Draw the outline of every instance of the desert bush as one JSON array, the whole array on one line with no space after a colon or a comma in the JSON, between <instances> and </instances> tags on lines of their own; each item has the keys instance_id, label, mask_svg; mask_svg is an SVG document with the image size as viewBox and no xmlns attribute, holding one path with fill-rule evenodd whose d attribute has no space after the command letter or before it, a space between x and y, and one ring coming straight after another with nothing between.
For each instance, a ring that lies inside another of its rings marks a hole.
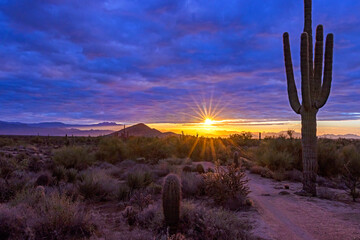
<instances>
[{"instance_id":1,"label":"desert bush","mask_svg":"<svg viewBox=\"0 0 360 240\"><path fill-rule=\"evenodd\" d=\"M185 235L187 239L207 239L211 240L222 239L249 239L248 231L250 230L250 223L240 220L235 213L222 209L207 208L203 206L197 205L193 203L188 202L184 202L182 206L182 213L178 229L181 233Z\"/></svg>"},{"instance_id":2,"label":"desert bush","mask_svg":"<svg viewBox=\"0 0 360 240\"><path fill-rule=\"evenodd\" d=\"M204 180L202 176L198 174L189 172L183 172L181 176L181 182L183 197L187 198L190 197L195 197L204 194Z\"/></svg>"},{"instance_id":3,"label":"desert bush","mask_svg":"<svg viewBox=\"0 0 360 240\"><path fill-rule=\"evenodd\" d=\"M344 167L344 171L343 178L346 185L349 190L349 193L353 199L354 203L359 196L360 198L360 193L358 189L359 187L360 189L360 148L358 149L353 145L348 145L343 148L340 154L340 156L344 161L345 162Z\"/></svg>"},{"instance_id":4,"label":"desert bush","mask_svg":"<svg viewBox=\"0 0 360 240\"><path fill-rule=\"evenodd\" d=\"M93 154L91 154L89 149L83 147L77 146L71 146L69 147L64 147L60 149L54 151L53 162L54 160L55 165L60 166L62 166L67 169L73 168L78 170L82 170L93 164L94 160L94 158Z\"/></svg>"},{"instance_id":5,"label":"desert bush","mask_svg":"<svg viewBox=\"0 0 360 240\"><path fill-rule=\"evenodd\" d=\"M9 208L8 206L0 204L0 239L27 239L31 233L26 231L26 221L22 216L18 208Z\"/></svg>"},{"instance_id":6,"label":"desert bush","mask_svg":"<svg viewBox=\"0 0 360 240\"><path fill-rule=\"evenodd\" d=\"M141 211L149 205L153 203L153 200L151 194L149 194L143 193L139 190L133 193L131 197L130 202L131 205L136 207Z\"/></svg>"},{"instance_id":7,"label":"desert bush","mask_svg":"<svg viewBox=\"0 0 360 240\"><path fill-rule=\"evenodd\" d=\"M30 171L37 172L43 169L45 165L43 161L39 158L34 156L32 156L29 161L28 166L28 168Z\"/></svg>"},{"instance_id":8,"label":"desert bush","mask_svg":"<svg viewBox=\"0 0 360 240\"><path fill-rule=\"evenodd\" d=\"M151 173L151 172L139 170L128 174L127 179L127 183L131 190L143 188L147 186L153 181L153 177Z\"/></svg>"},{"instance_id":9,"label":"desert bush","mask_svg":"<svg viewBox=\"0 0 360 240\"><path fill-rule=\"evenodd\" d=\"M67 172L64 166L54 166L52 170L52 174L54 178L55 176L56 181L59 182L63 180L66 180L66 174Z\"/></svg>"},{"instance_id":10,"label":"desert bush","mask_svg":"<svg viewBox=\"0 0 360 240\"><path fill-rule=\"evenodd\" d=\"M157 184L153 182L145 189L150 193L156 195L156 194L160 194L162 190L162 186L159 184Z\"/></svg>"},{"instance_id":11,"label":"desert bush","mask_svg":"<svg viewBox=\"0 0 360 240\"><path fill-rule=\"evenodd\" d=\"M74 183L76 181L77 177L77 175L78 171L76 169L72 168L70 170L69 168L66 172L66 176L67 182L72 183Z\"/></svg>"},{"instance_id":12,"label":"desert bush","mask_svg":"<svg viewBox=\"0 0 360 240\"><path fill-rule=\"evenodd\" d=\"M84 179L79 183L78 184L78 188L80 195L84 197L84 199L89 200L101 201L113 199L116 195L116 191L118 184L118 182L107 175L101 172L91 172L89 173L84 175Z\"/></svg>"},{"instance_id":13,"label":"desert bush","mask_svg":"<svg viewBox=\"0 0 360 240\"><path fill-rule=\"evenodd\" d=\"M124 201L129 200L130 194L130 189L127 185L123 184L119 184L116 192L116 199L120 201Z\"/></svg>"},{"instance_id":14,"label":"desert bush","mask_svg":"<svg viewBox=\"0 0 360 240\"><path fill-rule=\"evenodd\" d=\"M12 138L8 138L0 137L0 147L9 146L11 146L15 144L14 140Z\"/></svg>"},{"instance_id":15,"label":"desert bush","mask_svg":"<svg viewBox=\"0 0 360 240\"><path fill-rule=\"evenodd\" d=\"M189 166L184 166L182 170L184 172L192 172L192 168Z\"/></svg>"},{"instance_id":16,"label":"desert bush","mask_svg":"<svg viewBox=\"0 0 360 240\"><path fill-rule=\"evenodd\" d=\"M99 149L96 154L96 158L101 161L105 161L114 164L121 161L125 159L125 145L121 139L116 137L104 137L106 138L102 138L99 144Z\"/></svg>"},{"instance_id":17,"label":"desert bush","mask_svg":"<svg viewBox=\"0 0 360 240\"><path fill-rule=\"evenodd\" d=\"M297 139L288 139L282 136L278 138L268 138L262 141L259 147L255 149L255 155L257 162L260 166L267 167L273 171L280 170L291 170L294 168L302 171L302 152L301 141Z\"/></svg>"},{"instance_id":18,"label":"desert bush","mask_svg":"<svg viewBox=\"0 0 360 240\"><path fill-rule=\"evenodd\" d=\"M245 205L246 198L249 192L249 189L247 185L248 180L245 178L245 174L242 170L237 168L233 165L228 165L225 170L218 166L216 168L215 173L207 173L203 174L204 177L205 191L210 197L214 199L215 203L221 205L225 206L229 200L230 201L233 202L234 199L237 199L240 205Z\"/></svg>"},{"instance_id":19,"label":"desert bush","mask_svg":"<svg viewBox=\"0 0 360 240\"><path fill-rule=\"evenodd\" d=\"M197 164L196 167L196 171L201 174L204 173L205 173L204 166L203 168L202 164Z\"/></svg>"},{"instance_id":20,"label":"desert bush","mask_svg":"<svg viewBox=\"0 0 360 240\"><path fill-rule=\"evenodd\" d=\"M95 225L91 223L89 216L85 212L81 211L77 203L73 203L71 200L64 196L61 196L57 194L53 194L41 200L43 201L37 205L35 210L37 213L38 219L33 228L34 233L37 239L64 239L77 237L79 238L90 237L95 229Z\"/></svg>"},{"instance_id":21,"label":"desert bush","mask_svg":"<svg viewBox=\"0 0 360 240\"><path fill-rule=\"evenodd\" d=\"M141 212L137 215L137 219L135 220L139 223L137 224L142 227L153 231L154 232L158 233L162 231L164 218L161 210L161 206L158 204L151 204Z\"/></svg>"},{"instance_id":22,"label":"desert bush","mask_svg":"<svg viewBox=\"0 0 360 240\"><path fill-rule=\"evenodd\" d=\"M320 176L329 177L336 176L340 174L343 167L344 162L343 161L339 156L339 151L342 147L339 145L337 145L335 141L331 140L324 139L320 139L318 143L318 148L317 152L318 156L318 173Z\"/></svg>"},{"instance_id":23,"label":"desert bush","mask_svg":"<svg viewBox=\"0 0 360 240\"><path fill-rule=\"evenodd\" d=\"M0 203L2 202L6 202L12 199L16 196L16 194L28 188L30 184L29 183L28 179L24 178L22 179L14 178L7 182L3 179L0 179Z\"/></svg>"},{"instance_id":24,"label":"desert bush","mask_svg":"<svg viewBox=\"0 0 360 240\"><path fill-rule=\"evenodd\" d=\"M11 177L12 173L19 169L19 167L16 160L12 158L8 159L7 159L0 157L0 178L2 178L6 181Z\"/></svg>"},{"instance_id":25,"label":"desert bush","mask_svg":"<svg viewBox=\"0 0 360 240\"><path fill-rule=\"evenodd\" d=\"M171 157L174 152L173 146L169 143L167 138L153 138L139 137L130 139L127 143L127 156L132 159L141 158L141 157L145 158L146 163L153 164L157 164L161 159L165 159Z\"/></svg>"}]
</instances>

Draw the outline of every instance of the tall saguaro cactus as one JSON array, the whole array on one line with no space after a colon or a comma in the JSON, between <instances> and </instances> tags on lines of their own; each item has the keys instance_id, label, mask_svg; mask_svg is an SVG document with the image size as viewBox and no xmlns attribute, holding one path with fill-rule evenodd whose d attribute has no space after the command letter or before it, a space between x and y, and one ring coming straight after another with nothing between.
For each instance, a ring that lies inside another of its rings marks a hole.
<instances>
[{"instance_id":1,"label":"tall saguaro cactus","mask_svg":"<svg viewBox=\"0 0 360 240\"><path fill-rule=\"evenodd\" d=\"M323 66L323 25L318 25L316 31L315 56L313 59L312 23L312 0L304 0L305 11L304 31L301 36L301 85L302 103L300 104L294 77L290 48L289 35L286 31L283 36L284 53L287 81L288 95L291 107L296 113L301 115L302 152L303 172L303 190L315 196L316 192L317 153L316 116L319 109L324 106L329 96L330 92L332 77L333 53L333 34L328 34L326 38L324 69L324 73L322 76Z\"/></svg>"}]
</instances>

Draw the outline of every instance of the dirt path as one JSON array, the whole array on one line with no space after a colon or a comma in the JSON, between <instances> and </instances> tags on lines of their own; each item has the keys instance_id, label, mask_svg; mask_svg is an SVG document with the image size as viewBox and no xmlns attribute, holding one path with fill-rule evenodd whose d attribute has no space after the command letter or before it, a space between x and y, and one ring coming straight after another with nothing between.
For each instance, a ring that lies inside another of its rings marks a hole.
<instances>
[{"instance_id":1,"label":"dirt path","mask_svg":"<svg viewBox=\"0 0 360 240\"><path fill-rule=\"evenodd\" d=\"M252 174L248 174L250 190L252 191L249 197L253 200L261 218L256 220L256 227L253 234L269 239L303 239L310 240L314 239L325 240L335 240L360 239L360 203L353 204L349 204L315 198L303 197L292 194L301 189L301 184L284 182L280 183ZM285 190L291 194L287 195L279 195L280 192L286 189L274 189L283 186L287 183L291 189Z\"/></svg>"}]
</instances>

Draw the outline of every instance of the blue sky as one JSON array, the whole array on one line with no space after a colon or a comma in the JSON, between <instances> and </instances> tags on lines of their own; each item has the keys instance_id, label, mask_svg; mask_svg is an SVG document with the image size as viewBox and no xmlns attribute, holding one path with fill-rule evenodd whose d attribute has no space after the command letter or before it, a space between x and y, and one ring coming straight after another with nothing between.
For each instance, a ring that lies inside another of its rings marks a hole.
<instances>
[{"instance_id":1,"label":"blue sky","mask_svg":"<svg viewBox=\"0 0 360 240\"><path fill-rule=\"evenodd\" d=\"M120 122L177 123L197 121L193 116L196 103L208 102L218 103L218 109L223 108L218 119L251 119L255 121L295 121L300 119L290 108L287 96L282 47L282 33L289 31L298 87L300 90L299 57L300 34L303 28L303 2L298 0L229 0L225 1L191 0L183 1L163 0L82 1L66 0L0 0L0 120L11 121L34 122L46 121L87 122L114 121ZM323 24L325 33L333 32L335 36L333 85L329 101L319 112L319 120L360 120L360 20L359 16L360 0L313 0L313 29L318 24Z\"/></svg>"}]
</instances>

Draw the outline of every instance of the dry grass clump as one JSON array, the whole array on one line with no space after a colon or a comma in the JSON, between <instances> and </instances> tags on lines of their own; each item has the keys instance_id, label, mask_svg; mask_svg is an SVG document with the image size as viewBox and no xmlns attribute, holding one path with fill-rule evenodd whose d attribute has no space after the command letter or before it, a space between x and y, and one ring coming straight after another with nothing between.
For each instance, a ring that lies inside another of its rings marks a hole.
<instances>
[{"instance_id":1,"label":"dry grass clump","mask_svg":"<svg viewBox=\"0 0 360 240\"><path fill-rule=\"evenodd\" d=\"M78 204L65 196L54 193L46 196L41 191L33 190L20 193L9 205L0 205L0 239L67 239L86 238L91 236L97 227L91 222L89 217L85 212L81 210Z\"/></svg>"}]
</instances>

